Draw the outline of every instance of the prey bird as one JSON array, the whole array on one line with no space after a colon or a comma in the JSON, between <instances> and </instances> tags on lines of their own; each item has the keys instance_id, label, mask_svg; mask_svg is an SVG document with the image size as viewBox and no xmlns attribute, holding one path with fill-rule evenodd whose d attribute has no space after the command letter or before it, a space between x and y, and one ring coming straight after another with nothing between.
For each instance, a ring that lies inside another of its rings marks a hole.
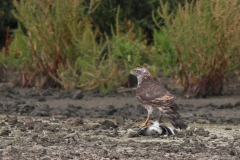
<instances>
[{"instance_id":1,"label":"prey bird","mask_svg":"<svg viewBox=\"0 0 240 160\"><path fill-rule=\"evenodd\" d=\"M159 118L159 122L160 124L163 116L170 120L171 124L176 128L182 129L186 129L188 127L187 126L183 121L177 111L179 108L174 99L175 97L164 88L161 84L156 81L152 79L150 72L147 69L143 68L137 67L130 72L131 74L136 76L138 80L138 82L136 94L137 99L139 100L140 104L146 108L148 112L148 117L144 123L140 127L146 126L150 123L147 122L150 120L154 108L158 108L159 110L160 117Z\"/></svg>"},{"instance_id":2,"label":"prey bird","mask_svg":"<svg viewBox=\"0 0 240 160\"><path fill-rule=\"evenodd\" d=\"M144 126L138 130L138 134L141 135L145 136L160 135L166 135L170 136L175 134L172 128L168 127L164 125L159 124L159 122L157 121L150 121L152 120L149 121L150 125Z\"/></svg>"}]
</instances>

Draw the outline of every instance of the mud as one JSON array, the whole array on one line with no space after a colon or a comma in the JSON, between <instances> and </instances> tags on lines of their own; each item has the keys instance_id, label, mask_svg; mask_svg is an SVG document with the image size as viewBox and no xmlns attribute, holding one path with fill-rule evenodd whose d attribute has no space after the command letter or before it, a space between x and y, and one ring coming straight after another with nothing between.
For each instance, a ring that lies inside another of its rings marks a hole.
<instances>
[{"instance_id":1,"label":"mud","mask_svg":"<svg viewBox=\"0 0 240 160\"><path fill-rule=\"evenodd\" d=\"M147 115L147 110L140 106L135 96L135 89L121 89L113 92L108 95L104 95L96 91L84 92L80 90L66 91L62 92L55 89L49 89L42 91L35 89L29 89L13 88L6 84L0 84L0 159L39 159L43 160L58 159L240 159L240 137L239 133L240 111L240 96L231 96L213 97L202 99L185 99L177 94L176 102L179 104L180 108L179 112L183 119L189 126L186 131L174 130L177 135L171 136L139 136L137 133L138 127L145 119ZM165 125L172 127L167 121L163 121ZM152 119L158 118L156 113Z\"/></svg>"}]
</instances>

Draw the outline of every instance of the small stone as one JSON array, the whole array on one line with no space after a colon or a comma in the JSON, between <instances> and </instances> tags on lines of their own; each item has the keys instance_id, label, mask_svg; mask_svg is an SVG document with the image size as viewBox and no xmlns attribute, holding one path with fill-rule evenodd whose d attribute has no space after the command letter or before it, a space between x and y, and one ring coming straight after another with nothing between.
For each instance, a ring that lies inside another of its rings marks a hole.
<instances>
[{"instance_id":1,"label":"small stone","mask_svg":"<svg viewBox=\"0 0 240 160\"><path fill-rule=\"evenodd\" d=\"M117 116L115 117L116 123L118 126L123 126L124 124L124 120L122 116Z\"/></svg>"},{"instance_id":2,"label":"small stone","mask_svg":"<svg viewBox=\"0 0 240 160\"><path fill-rule=\"evenodd\" d=\"M39 145L34 145L32 148L37 152L35 153L41 157L45 155L46 155L47 151L46 150L43 146Z\"/></svg>"},{"instance_id":3,"label":"small stone","mask_svg":"<svg viewBox=\"0 0 240 160\"><path fill-rule=\"evenodd\" d=\"M212 135L211 134L210 139L217 139L218 138L217 135Z\"/></svg>"},{"instance_id":4,"label":"small stone","mask_svg":"<svg viewBox=\"0 0 240 160\"><path fill-rule=\"evenodd\" d=\"M0 131L0 136L8 136L11 131L7 128L2 128Z\"/></svg>"},{"instance_id":5,"label":"small stone","mask_svg":"<svg viewBox=\"0 0 240 160\"><path fill-rule=\"evenodd\" d=\"M75 118L77 119L73 119L71 124L74 126L84 125L83 124L83 119L81 118Z\"/></svg>"},{"instance_id":6,"label":"small stone","mask_svg":"<svg viewBox=\"0 0 240 160\"><path fill-rule=\"evenodd\" d=\"M229 154L232 156L235 156L236 155L234 151L232 149Z\"/></svg>"},{"instance_id":7,"label":"small stone","mask_svg":"<svg viewBox=\"0 0 240 160\"><path fill-rule=\"evenodd\" d=\"M238 101L237 103L236 101L235 107L240 107L240 101Z\"/></svg>"},{"instance_id":8,"label":"small stone","mask_svg":"<svg viewBox=\"0 0 240 160\"><path fill-rule=\"evenodd\" d=\"M32 90L26 93L25 94L26 97L36 97L40 96L40 93L37 91L33 89Z\"/></svg>"},{"instance_id":9,"label":"small stone","mask_svg":"<svg viewBox=\"0 0 240 160\"><path fill-rule=\"evenodd\" d=\"M232 128L228 127L226 127L225 130L232 130Z\"/></svg>"},{"instance_id":10,"label":"small stone","mask_svg":"<svg viewBox=\"0 0 240 160\"><path fill-rule=\"evenodd\" d=\"M127 137L130 138L139 137L139 134L131 129L128 129L127 132Z\"/></svg>"},{"instance_id":11,"label":"small stone","mask_svg":"<svg viewBox=\"0 0 240 160\"><path fill-rule=\"evenodd\" d=\"M24 127L29 130L33 130L34 128L34 122L32 121L28 122L25 122Z\"/></svg>"},{"instance_id":12,"label":"small stone","mask_svg":"<svg viewBox=\"0 0 240 160\"><path fill-rule=\"evenodd\" d=\"M131 155L136 151L132 148L128 148L126 151L127 154L131 154Z\"/></svg>"},{"instance_id":13,"label":"small stone","mask_svg":"<svg viewBox=\"0 0 240 160\"><path fill-rule=\"evenodd\" d=\"M229 138L228 140L228 137L224 137L222 141L224 142L228 142Z\"/></svg>"},{"instance_id":14,"label":"small stone","mask_svg":"<svg viewBox=\"0 0 240 160\"><path fill-rule=\"evenodd\" d=\"M47 101L46 100L46 98L45 97L42 97L38 98L38 101L43 102Z\"/></svg>"},{"instance_id":15,"label":"small stone","mask_svg":"<svg viewBox=\"0 0 240 160\"><path fill-rule=\"evenodd\" d=\"M12 126L18 123L17 117L13 117L8 123L11 127Z\"/></svg>"},{"instance_id":16,"label":"small stone","mask_svg":"<svg viewBox=\"0 0 240 160\"><path fill-rule=\"evenodd\" d=\"M35 105L31 104L22 104L24 105L20 105L19 113L18 114L22 116L25 116L30 114L36 107Z\"/></svg>"},{"instance_id":17,"label":"small stone","mask_svg":"<svg viewBox=\"0 0 240 160\"><path fill-rule=\"evenodd\" d=\"M18 122L16 115L15 117L11 117L7 115L5 119L5 122L9 122L7 123L12 126L13 125L17 124Z\"/></svg>"},{"instance_id":18,"label":"small stone","mask_svg":"<svg viewBox=\"0 0 240 160\"><path fill-rule=\"evenodd\" d=\"M84 96L82 91L81 90L77 90L73 95L73 97L71 98L76 99L82 99L83 97Z\"/></svg>"},{"instance_id":19,"label":"small stone","mask_svg":"<svg viewBox=\"0 0 240 160\"><path fill-rule=\"evenodd\" d=\"M7 125L3 122L0 122L0 126L3 127L1 126L5 126Z\"/></svg>"},{"instance_id":20,"label":"small stone","mask_svg":"<svg viewBox=\"0 0 240 160\"><path fill-rule=\"evenodd\" d=\"M192 140L192 141L196 141L194 142L198 141L195 135L194 137L193 135Z\"/></svg>"},{"instance_id":21,"label":"small stone","mask_svg":"<svg viewBox=\"0 0 240 160\"><path fill-rule=\"evenodd\" d=\"M199 120L198 118L197 123L202 124L206 124L207 123L206 120L200 119ZM210 122L209 121L209 123L210 123Z\"/></svg>"},{"instance_id":22,"label":"small stone","mask_svg":"<svg viewBox=\"0 0 240 160\"><path fill-rule=\"evenodd\" d=\"M49 88L51 89L47 89L42 92L42 96L52 96L53 94L53 89Z\"/></svg>"},{"instance_id":23,"label":"small stone","mask_svg":"<svg viewBox=\"0 0 240 160\"><path fill-rule=\"evenodd\" d=\"M103 121L101 125L105 126L104 127L104 129L110 129L112 127L113 128L117 128L118 126L113 122L109 120L104 120L106 121Z\"/></svg>"},{"instance_id":24,"label":"small stone","mask_svg":"<svg viewBox=\"0 0 240 160\"><path fill-rule=\"evenodd\" d=\"M66 120L67 118L67 116L59 115L54 115L53 117L56 119L62 120Z\"/></svg>"},{"instance_id":25,"label":"small stone","mask_svg":"<svg viewBox=\"0 0 240 160\"><path fill-rule=\"evenodd\" d=\"M119 159L120 157L120 156L117 152L113 151L109 156L110 159Z\"/></svg>"},{"instance_id":26,"label":"small stone","mask_svg":"<svg viewBox=\"0 0 240 160\"><path fill-rule=\"evenodd\" d=\"M72 138L76 136L78 134L74 133L71 133L67 135L63 138Z\"/></svg>"}]
</instances>

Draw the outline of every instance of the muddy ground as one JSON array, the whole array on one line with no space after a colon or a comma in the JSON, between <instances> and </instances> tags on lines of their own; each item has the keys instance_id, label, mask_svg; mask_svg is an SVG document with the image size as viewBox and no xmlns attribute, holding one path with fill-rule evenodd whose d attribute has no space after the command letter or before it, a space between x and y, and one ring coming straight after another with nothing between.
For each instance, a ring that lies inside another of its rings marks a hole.
<instances>
[{"instance_id":1,"label":"muddy ground","mask_svg":"<svg viewBox=\"0 0 240 160\"><path fill-rule=\"evenodd\" d=\"M240 159L240 95L212 97L203 99L185 99L177 93L176 101L180 107L179 113L188 125L188 129L184 131L175 130L176 135L172 136L140 136L137 134L138 126L143 123L147 115L147 110L140 106L135 96L135 89L121 89L106 95L93 91L89 92L83 92L79 90L61 92L55 89L49 89L42 91L34 89L29 89L13 88L6 84L0 84L0 159L25 159L39 159L43 160L58 159L147 159ZM172 127L166 120L165 125ZM154 114L153 119L157 119L157 114Z\"/></svg>"}]
</instances>

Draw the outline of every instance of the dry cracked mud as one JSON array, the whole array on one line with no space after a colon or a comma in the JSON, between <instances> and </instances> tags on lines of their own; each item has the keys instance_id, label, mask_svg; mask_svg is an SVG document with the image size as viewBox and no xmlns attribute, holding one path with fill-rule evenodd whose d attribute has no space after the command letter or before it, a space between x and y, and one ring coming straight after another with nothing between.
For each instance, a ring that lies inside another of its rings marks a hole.
<instances>
[{"instance_id":1,"label":"dry cracked mud","mask_svg":"<svg viewBox=\"0 0 240 160\"><path fill-rule=\"evenodd\" d=\"M118 90L108 95L104 95L93 91L89 92L83 92L79 90L61 92L54 89L49 89L42 91L34 89L29 89L13 88L6 84L0 84L0 159L8 160L23 159L38 159L42 160L59 159L100 159L104 160L111 159L204 159L240 159L240 128L239 124L240 120L240 96L231 96L213 97L202 99L185 99L178 95L176 100L180 107L179 113L189 126L186 131L175 130L176 135L172 136L139 136L137 133L138 127L145 119L147 115L147 111L140 105L135 97L135 90L131 89L127 90ZM172 127L167 121L163 124ZM158 117L154 114L153 119Z\"/></svg>"}]
</instances>

